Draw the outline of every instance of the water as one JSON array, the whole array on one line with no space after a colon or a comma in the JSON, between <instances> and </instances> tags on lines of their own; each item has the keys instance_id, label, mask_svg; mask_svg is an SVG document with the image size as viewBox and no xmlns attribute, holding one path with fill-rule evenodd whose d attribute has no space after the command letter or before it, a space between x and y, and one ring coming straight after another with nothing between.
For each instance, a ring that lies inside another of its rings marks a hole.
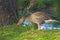
<instances>
[{"instance_id":1,"label":"water","mask_svg":"<svg viewBox=\"0 0 60 40\"><path fill-rule=\"evenodd\" d=\"M56 23L57 24L53 23L55 24L50 23L46 23L41 25L42 26L41 29L48 30L46 29L51 30L56 29L60 29L60 24ZM24 21L23 26L30 25L28 24L32 25L32 23L28 21Z\"/></svg>"},{"instance_id":2,"label":"water","mask_svg":"<svg viewBox=\"0 0 60 40\"><path fill-rule=\"evenodd\" d=\"M51 30L56 29L60 29L60 25L53 26L55 25L52 24L42 24L42 28L40 29L47 29Z\"/></svg>"}]
</instances>

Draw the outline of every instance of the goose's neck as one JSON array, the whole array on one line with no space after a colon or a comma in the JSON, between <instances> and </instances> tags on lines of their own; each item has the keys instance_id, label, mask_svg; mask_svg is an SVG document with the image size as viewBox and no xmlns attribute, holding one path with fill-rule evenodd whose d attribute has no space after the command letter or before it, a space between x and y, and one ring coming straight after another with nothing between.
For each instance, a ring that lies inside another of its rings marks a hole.
<instances>
[{"instance_id":1,"label":"goose's neck","mask_svg":"<svg viewBox=\"0 0 60 40\"><path fill-rule=\"evenodd\" d=\"M31 17L29 16L23 18L26 19L24 20L31 21Z\"/></svg>"}]
</instances>

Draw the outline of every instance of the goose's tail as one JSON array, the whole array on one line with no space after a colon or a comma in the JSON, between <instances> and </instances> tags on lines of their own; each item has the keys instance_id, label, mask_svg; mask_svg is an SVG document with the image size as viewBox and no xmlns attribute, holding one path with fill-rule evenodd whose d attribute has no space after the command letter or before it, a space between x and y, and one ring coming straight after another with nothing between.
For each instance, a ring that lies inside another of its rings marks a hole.
<instances>
[{"instance_id":1,"label":"goose's tail","mask_svg":"<svg viewBox=\"0 0 60 40\"><path fill-rule=\"evenodd\" d=\"M54 22L59 22L59 21L51 19L47 20L45 20L45 23Z\"/></svg>"}]
</instances>

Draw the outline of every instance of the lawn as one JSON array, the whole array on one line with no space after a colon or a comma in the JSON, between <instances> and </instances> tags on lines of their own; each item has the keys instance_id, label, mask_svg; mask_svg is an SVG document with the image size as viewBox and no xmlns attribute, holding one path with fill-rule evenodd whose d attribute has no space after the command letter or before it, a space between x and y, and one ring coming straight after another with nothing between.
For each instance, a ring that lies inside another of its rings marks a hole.
<instances>
[{"instance_id":1,"label":"lawn","mask_svg":"<svg viewBox=\"0 0 60 40\"><path fill-rule=\"evenodd\" d=\"M16 26L15 24L10 26L4 27L0 27L0 40L60 40L60 30L42 30L38 31L35 27L35 30L33 26L32 27L27 25L25 26L27 27L20 25L21 26Z\"/></svg>"}]
</instances>

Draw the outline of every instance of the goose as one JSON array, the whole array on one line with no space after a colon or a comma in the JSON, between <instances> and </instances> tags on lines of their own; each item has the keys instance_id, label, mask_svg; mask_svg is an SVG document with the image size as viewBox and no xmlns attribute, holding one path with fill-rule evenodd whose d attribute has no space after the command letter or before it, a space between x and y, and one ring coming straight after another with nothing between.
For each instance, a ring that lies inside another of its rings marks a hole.
<instances>
[{"instance_id":1,"label":"goose","mask_svg":"<svg viewBox=\"0 0 60 40\"><path fill-rule=\"evenodd\" d=\"M37 24L38 30L41 30L41 24L52 21L58 22L58 21L54 19L56 18L52 16L47 13L43 12L34 12L33 14L32 12L30 16L24 16L20 19L18 20L17 25L20 25L21 24L26 20L30 21Z\"/></svg>"}]
</instances>

